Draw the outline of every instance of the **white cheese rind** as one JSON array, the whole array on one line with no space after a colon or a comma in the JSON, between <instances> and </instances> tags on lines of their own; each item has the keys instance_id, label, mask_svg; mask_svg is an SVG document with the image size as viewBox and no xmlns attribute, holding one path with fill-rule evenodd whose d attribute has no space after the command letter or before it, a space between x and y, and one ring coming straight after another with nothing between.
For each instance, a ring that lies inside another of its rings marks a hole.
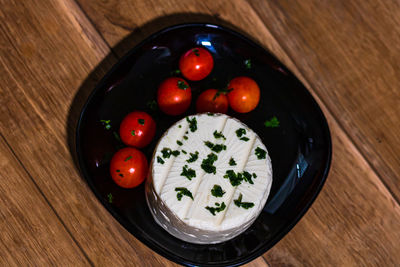
<instances>
[{"instance_id":1,"label":"white cheese rind","mask_svg":"<svg viewBox=\"0 0 400 267\"><path fill-rule=\"evenodd\" d=\"M146 183L146 198L150 209L157 223L174 236L188 242L204 244L221 242L231 239L246 230L258 216L265 204L272 184L272 166L267 152L265 159L258 159L254 152L257 147L267 151L260 138L244 124L237 120L222 114L211 116L204 113L188 117L197 119L197 129L194 133L190 131L188 122L184 119L176 123L164 134L155 150L150 167L150 175ZM216 168L216 174L206 173L201 167L201 163L212 151L204 145L204 141L226 145L227 149L218 153L214 152L218 157L214 164ZM252 174L256 172L257 178L252 178L254 185L244 181L238 186L232 186L228 178L224 178L227 169L239 172L247 171ZM164 164L157 162L157 156L163 157L161 151L165 147L174 150L180 150L180 154L176 157L172 155L168 158L163 158ZM184 195L181 200L177 199L176 187L185 187L193 194L194 200ZM197 176L190 180L180 175L184 164L195 171ZM242 202L254 202L254 207L247 209L234 205L234 200L238 198L242 193ZM216 207L215 202L220 203L225 202L226 209L213 215L205 206ZM215 184L220 185L225 192L222 197L212 196L211 190ZM240 140L235 133L238 128L245 128L248 142ZM199 156L195 162L189 164L186 160L198 150ZM226 139L216 139L212 133L216 130L222 132ZM230 166L229 161L232 156L236 162L237 166ZM182 145L177 145L177 140L181 141ZM188 154L183 154L181 150L185 150ZM187 141L182 137L188 136Z\"/></svg>"}]
</instances>

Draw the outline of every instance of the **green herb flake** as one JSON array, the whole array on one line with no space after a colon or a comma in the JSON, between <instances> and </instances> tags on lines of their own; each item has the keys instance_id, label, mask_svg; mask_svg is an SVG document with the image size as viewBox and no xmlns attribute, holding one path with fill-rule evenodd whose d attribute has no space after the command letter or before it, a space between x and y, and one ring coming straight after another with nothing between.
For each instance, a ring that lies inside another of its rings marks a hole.
<instances>
[{"instance_id":1,"label":"green herb flake","mask_svg":"<svg viewBox=\"0 0 400 267\"><path fill-rule=\"evenodd\" d=\"M118 170L117 168L116 172L120 172L119 168Z\"/></svg>"},{"instance_id":2,"label":"green herb flake","mask_svg":"<svg viewBox=\"0 0 400 267\"><path fill-rule=\"evenodd\" d=\"M243 174L243 179L247 182L251 184L254 184L252 180L252 174L248 173L250 172L244 171Z\"/></svg>"},{"instance_id":3,"label":"green herb flake","mask_svg":"<svg viewBox=\"0 0 400 267\"><path fill-rule=\"evenodd\" d=\"M188 138L186 135L184 136L183 137L184 140L188 140Z\"/></svg>"},{"instance_id":4,"label":"green herb flake","mask_svg":"<svg viewBox=\"0 0 400 267\"><path fill-rule=\"evenodd\" d=\"M255 150L255 155L256 155L258 159L265 159L266 157L266 151L259 147L258 146Z\"/></svg>"},{"instance_id":5,"label":"green herb flake","mask_svg":"<svg viewBox=\"0 0 400 267\"><path fill-rule=\"evenodd\" d=\"M198 158L199 152L197 151L194 152L196 153L190 153L190 158L186 161L189 163L195 162Z\"/></svg>"},{"instance_id":6,"label":"green herb flake","mask_svg":"<svg viewBox=\"0 0 400 267\"><path fill-rule=\"evenodd\" d=\"M184 145L183 144L181 141L177 140L176 143L180 146Z\"/></svg>"},{"instance_id":7,"label":"green herb flake","mask_svg":"<svg viewBox=\"0 0 400 267\"><path fill-rule=\"evenodd\" d=\"M154 100L150 100L152 101L148 101L146 104L146 105L149 109L153 111L157 110L157 102Z\"/></svg>"},{"instance_id":8,"label":"green herb flake","mask_svg":"<svg viewBox=\"0 0 400 267\"><path fill-rule=\"evenodd\" d=\"M214 101L215 100L222 94L225 95L232 91L233 89L234 88L229 88L229 90L226 86L226 88L218 89L212 100Z\"/></svg>"},{"instance_id":9,"label":"green herb flake","mask_svg":"<svg viewBox=\"0 0 400 267\"><path fill-rule=\"evenodd\" d=\"M257 178L257 177L256 173L252 173L253 178Z\"/></svg>"},{"instance_id":10,"label":"green herb flake","mask_svg":"<svg viewBox=\"0 0 400 267\"><path fill-rule=\"evenodd\" d=\"M132 130L131 133L132 136L135 136L135 130Z\"/></svg>"},{"instance_id":11,"label":"green herb flake","mask_svg":"<svg viewBox=\"0 0 400 267\"><path fill-rule=\"evenodd\" d=\"M207 115L210 116L214 116L214 113L210 112L207 112Z\"/></svg>"},{"instance_id":12,"label":"green herb flake","mask_svg":"<svg viewBox=\"0 0 400 267\"><path fill-rule=\"evenodd\" d=\"M112 121L108 120L100 120L100 121L104 126L106 130L110 130L111 129L111 125L110 122Z\"/></svg>"},{"instance_id":13,"label":"green herb flake","mask_svg":"<svg viewBox=\"0 0 400 267\"><path fill-rule=\"evenodd\" d=\"M178 88L184 90L185 90L190 87L184 82L186 81L179 80L177 83Z\"/></svg>"},{"instance_id":14,"label":"green herb flake","mask_svg":"<svg viewBox=\"0 0 400 267\"><path fill-rule=\"evenodd\" d=\"M279 127L280 123L276 116L272 117L271 119L264 122L264 126L268 128L275 128Z\"/></svg>"},{"instance_id":15,"label":"green herb flake","mask_svg":"<svg viewBox=\"0 0 400 267\"><path fill-rule=\"evenodd\" d=\"M240 185L243 180L243 177L241 173L236 173L232 170L227 170L224 176L224 178L230 179L229 180L232 186L236 186Z\"/></svg>"},{"instance_id":16,"label":"green herb flake","mask_svg":"<svg viewBox=\"0 0 400 267\"><path fill-rule=\"evenodd\" d=\"M216 214L217 213L223 211L226 207L225 203L223 201L221 204L217 203L216 204L215 203L216 207L211 207L207 206L205 207L214 217Z\"/></svg>"},{"instance_id":17,"label":"green herb flake","mask_svg":"<svg viewBox=\"0 0 400 267\"><path fill-rule=\"evenodd\" d=\"M239 207L241 207L245 209L248 209L254 207L254 203L248 202L242 202L242 198L243 196L241 193L238 198L239 199L234 200L234 204Z\"/></svg>"},{"instance_id":18,"label":"green herb flake","mask_svg":"<svg viewBox=\"0 0 400 267\"><path fill-rule=\"evenodd\" d=\"M171 71L171 74L174 75L178 75L182 72L178 69Z\"/></svg>"},{"instance_id":19,"label":"green herb flake","mask_svg":"<svg viewBox=\"0 0 400 267\"><path fill-rule=\"evenodd\" d=\"M246 59L244 62L246 69L251 69L252 66L251 59Z\"/></svg>"},{"instance_id":20,"label":"green herb flake","mask_svg":"<svg viewBox=\"0 0 400 267\"><path fill-rule=\"evenodd\" d=\"M249 141L249 138L247 137L242 137L239 139L246 142Z\"/></svg>"},{"instance_id":21,"label":"green herb flake","mask_svg":"<svg viewBox=\"0 0 400 267\"><path fill-rule=\"evenodd\" d=\"M202 163L201 164L201 168L207 173L211 173L216 174L216 167L213 165L214 163L218 158L218 157L216 154L212 153L209 154L208 154L206 159L203 159Z\"/></svg>"},{"instance_id":22,"label":"green herb flake","mask_svg":"<svg viewBox=\"0 0 400 267\"><path fill-rule=\"evenodd\" d=\"M208 141L204 141L204 144L208 147L213 151L218 153L222 151L222 150L226 150L226 145L222 144L213 144L212 142Z\"/></svg>"},{"instance_id":23,"label":"green herb flake","mask_svg":"<svg viewBox=\"0 0 400 267\"><path fill-rule=\"evenodd\" d=\"M187 153L185 150L181 150L181 151L183 154L187 154Z\"/></svg>"},{"instance_id":24,"label":"green herb flake","mask_svg":"<svg viewBox=\"0 0 400 267\"><path fill-rule=\"evenodd\" d=\"M236 130L236 134L238 138L239 136L239 138L246 134L246 130L243 128L238 128L240 129Z\"/></svg>"},{"instance_id":25,"label":"green herb flake","mask_svg":"<svg viewBox=\"0 0 400 267\"><path fill-rule=\"evenodd\" d=\"M123 177L123 174L119 174L120 177Z\"/></svg>"},{"instance_id":26,"label":"green herb flake","mask_svg":"<svg viewBox=\"0 0 400 267\"><path fill-rule=\"evenodd\" d=\"M138 123L142 125L144 125L145 121L144 119L138 119Z\"/></svg>"},{"instance_id":27,"label":"green herb flake","mask_svg":"<svg viewBox=\"0 0 400 267\"><path fill-rule=\"evenodd\" d=\"M192 194L187 188L183 187L179 187L175 188L175 190L177 193L178 191L177 196L178 201L182 201L181 200L184 195L190 197L193 201L194 199Z\"/></svg>"},{"instance_id":28,"label":"green herb flake","mask_svg":"<svg viewBox=\"0 0 400 267\"><path fill-rule=\"evenodd\" d=\"M109 204L110 203L114 202L113 201L113 196L110 192L107 196Z\"/></svg>"},{"instance_id":29,"label":"green herb flake","mask_svg":"<svg viewBox=\"0 0 400 267\"><path fill-rule=\"evenodd\" d=\"M186 117L186 119L189 124L189 128L191 132L195 132L197 129L197 122L196 117L194 117L191 119L188 118L190 117Z\"/></svg>"},{"instance_id":30,"label":"green herb flake","mask_svg":"<svg viewBox=\"0 0 400 267\"><path fill-rule=\"evenodd\" d=\"M128 156L124 161L126 162L127 161L133 158L131 157L133 156Z\"/></svg>"},{"instance_id":31,"label":"green herb flake","mask_svg":"<svg viewBox=\"0 0 400 267\"><path fill-rule=\"evenodd\" d=\"M192 49L192 51L196 56L200 56L199 51L197 48L193 48L195 49Z\"/></svg>"},{"instance_id":32,"label":"green herb flake","mask_svg":"<svg viewBox=\"0 0 400 267\"><path fill-rule=\"evenodd\" d=\"M175 150L171 152L172 155L176 157L177 156L181 153L177 150Z\"/></svg>"},{"instance_id":33,"label":"green herb flake","mask_svg":"<svg viewBox=\"0 0 400 267\"><path fill-rule=\"evenodd\" d=\"M216 129L213 134L216 139L222 138L222 139L226 140L226 138L222 133L222 131L218 132L217 131Z\"/></svg>"},{"instance_id":34,"label":"green herb flake","mask_svg":"<svg viewBox=\"0 0 400 267\"><path fill-rule=\"evenodd\" d=\"M178 128L182 128L182 125L178 125Z\"/></svg>"},{"instance_id":35,"label":"green herb flake","mask_svg":"<svg viewBox=\"0 0 400 267\"><path fill-rule=\"evenodd\" d=\"M211 190L211 194L215 197L222 197L226 192L222 190L221 186L218 185L214 185L212 189Z\"/></svg>"},{"instance_id":36,"label":"green herb flake","mask_svg":"<svg viewBox=\"0 0 400 267\"><path fill-rule=\"evenodd\" d=\"M164 164L166 162L159 156L157 156L157 162L161 164Z\"/></svg>"},{"instance_id":37,"label":"green herb flake","mask_svg":"<svg viewBox=\"0 0 400 267\"><path fill-rule=\"evenodd\" d=\"M233 157L231 157L229 163L230 166L236 166L237 164L235 160L234 161Z\"/></svg>"},{"instance_id":38,"label":"green herb flake","mask_svg":"<svg viewBox=\"0 0 400 267\"><path fill-rule=\"evenodd\" d=\"M184 165L182 171L181 176L184 176L190 180L195 177L196 177L196 173L195 170L194 170L190 168L189 169L187 165Z\"/></svg>"}]
</instances>

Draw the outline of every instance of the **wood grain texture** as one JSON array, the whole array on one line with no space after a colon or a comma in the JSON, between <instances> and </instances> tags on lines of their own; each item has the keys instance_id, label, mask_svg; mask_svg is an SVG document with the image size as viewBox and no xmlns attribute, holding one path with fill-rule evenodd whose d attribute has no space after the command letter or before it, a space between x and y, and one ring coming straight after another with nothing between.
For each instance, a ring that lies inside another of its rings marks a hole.
<instances>
[{"instance_id":1,"label":"wood grain texture","mask_svg":"<svg viewBox=\"0 0 400 267\"><path fill-rule=\"evenodd\" d=\"M156 265L169 266L174 265L153 252L127 232L102 206L80 176L74 165L68 146L67 131L74 126L68 125L71 102L85 100L88 91L74 98L78 89L90 73L109 51L98 34L92 28L75 4L64 1L27 1L21 2L3 1L0 16L2 23L0 27L0 40L2 48L0 58L0 80L2 84L0 104L0 130L52 206L93 264L98 266L147 265ZM103 67L111 65L113 59L105 59ZM50 246L55 246L54 241L49 237ZM62 257L70 257L67 249ZM104 74L100 67L98 75ZM56 227L50 231L58 231Z\"/></svg>"},{"instance_id":2,"label":"wood grain texture","mask_svg":"<svg viewBox=\"0 0 400 267\"><path fill-rule=\"evenodd\" d=\"M250 3L296 65L298 69L330 111L390 190L399 202L400 198L400 78L400 27L400 9L397 1L320 1L316 0L298 1L269 1L251 0Z\"/></svg>"},{"instance_id":3,"label":"wood grain texture","mask_svg":"<svg viewBox=\"0 0 400 267\"><path fill-rule=\"evenodd\" d=\"M72 265L89 266L89 263L85 256L76 244L34 183L14 156L5 142L2 136L0 136L0 176L1 180L0 187L0 266L37 266Z\"/></svg>"}]
</instances>

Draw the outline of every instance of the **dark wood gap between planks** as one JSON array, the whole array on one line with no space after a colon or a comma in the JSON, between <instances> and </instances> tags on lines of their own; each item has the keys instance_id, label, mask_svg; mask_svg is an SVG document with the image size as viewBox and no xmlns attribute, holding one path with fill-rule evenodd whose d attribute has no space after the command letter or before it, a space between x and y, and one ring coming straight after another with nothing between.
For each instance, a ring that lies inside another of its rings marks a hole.
<instances>
[{"instance_id":1,"label":"dark wood gap between planks","mask_svg":"<svg viewBox=\"0 0 400 267\"><path fill-rule=\"evenodd\" d=\"M10 144L5 137L2 132L0 132L0 136L1 138L9 149L16 160L26 174L37 189L41 196L48 205L58 220L64 228L75 244L81 251L85 258L91 266L94 266L94 264L86 253L81 246L77 241L74 236L59 215L45 195L34 179L16 153Z\"/></svg>"},{"instance_id":2,"label":"dark wood gap between planks","mask_svg":"<svg viewBox=\"0 0 400 267\"><path fill-rule=\"evenodd\" d=\"M295 67L297 72L299 73L306 83L307 89L318 98L318 100L330 114L334 120L338 125L340 130L344 132L345 135L350 141L356 149L359 154L360 154L367 164L379 179L389 193L391 197L395 200L398 205L400 205L400 201L387 184L380 174L376 169L357 144L346 129L342 125L337 117L331 110L324 100L320 96L316 90L309 90L313 88L312 83L305 74L298 66L294 59L293 55L289 51L282 40L264 23L263 22L264 27L270 32L272 37L276 40L282 50L290 60ZM261 21L262 20L257 9L253 8L253 9ZM279 5L279 9L284 13L284 12Z\"/></svg>"}]
</instances>

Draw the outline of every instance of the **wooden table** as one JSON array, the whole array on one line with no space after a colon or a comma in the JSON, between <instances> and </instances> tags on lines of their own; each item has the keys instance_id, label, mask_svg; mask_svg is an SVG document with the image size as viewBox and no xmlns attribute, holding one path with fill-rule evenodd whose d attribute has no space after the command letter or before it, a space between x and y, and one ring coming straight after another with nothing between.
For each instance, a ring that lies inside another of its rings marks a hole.
<instances>
[{"instance_id":1,"label":"wooden table","mask_svg":"<svg viewBox=\"0 0 400 267\"><path fill-rule=\"evenodd\" d=\"M255 266L351 266L358 265L391 266L400 264L400 5L395 0L339 0L335 1L307 0L297 1L229 0L158 0L0 0L0 82L1 86L0 111L0 265L24 265L170 266L175 264L156 254L132 236L103 208L80 175L71 155L73 133L79 109L95 84L125 52L151 33L166 26L183 22L206 21L235 27L245 32L272 52L299 77L312 93L322 108L328 120L333 140L333 158L331 170L325 186L313 206L289 234L269 251L249 264Z\"/></svg>"}]
</instances>

